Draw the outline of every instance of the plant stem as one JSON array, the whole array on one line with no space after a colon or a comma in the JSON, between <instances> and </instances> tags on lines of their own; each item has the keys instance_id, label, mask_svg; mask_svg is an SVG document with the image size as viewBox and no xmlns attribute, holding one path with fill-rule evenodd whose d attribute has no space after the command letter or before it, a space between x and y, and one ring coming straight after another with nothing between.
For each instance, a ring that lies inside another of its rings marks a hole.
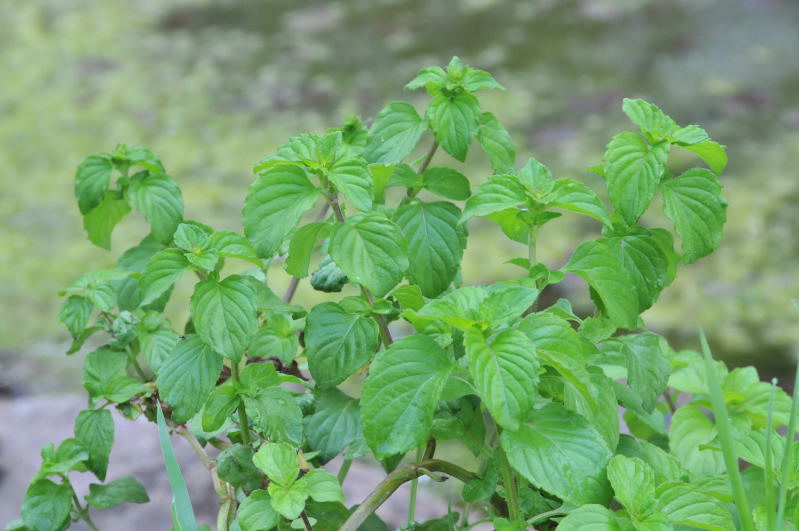
<instances>
[{"instance_id":1,"label":"plant stem","mask_svg":"<svg viewBox=\"0 0 799 531\"><path fill-rule=\"evenodd\" d=\"M755 531L754 524L747 495L741 477L728 414L711 354L704 331L700 328L700 340L705 361L713 413L716 420L716 426L721 444L726 467L744 531Z\"/></svg>"},{"instance_id":2,"label":"plant stem","mask_svg":"<svg viewBox=\"0 0 799 531\"><path fill-rule=\"evenodd\" d=\"M77 509L80 516L87 524L93 531L99 531L97 527L91 519L89 512L89 507L83 507L80 502L76 494L73 491L73 499Z\"/></svg>"},{"instance_id":3,"label":"plant stem","mask_svg":"<svg viewBox=\"0 0 799 531\"><path fill-rule=\"evenodd\" d=\"M340 468L337 474L337 479L339 484L343 484L344 480L345 480L350 468L352 463L352 459L344 459Z\"/></svg>"},{"instance_id":4,"label":"plant stem","mask_svg":"<svg viewBox=\"0 0 799 531\"><path fill-rule=\"evenodd\" d=\"M479 477L477 475L452 463L435 459L415 463L411 463L389 474L385 479L350 516L344 524L340 527L338 531L356 531L375 510L383 503L404 483L418 477L427 471L440 472L458 479L464 483ZM503 501L499 496L494 495L490 501L501 514L506 514L507 510Z\"/></svg>"},{"instance_id":5,"label":"plant stem","mask_svg":"<svg viewBox=\"0 0 799 531\"><path fill-rule=\"evenodd\" d=\"M292 277L290 281L289 285L282 299L284 302L289 303L292 299L295 294L299 284L300 279L297 277ZM327 202L325 202L319 212L314 221L315 222L319 222L324 220L328 213L330 206Z\"/></svg>"},{"instance_id":6,"label":"plant stem","mask_svg":"<svg viewBox=\"0 0 799 531\"><path fill-rule=\"evenodd\" d=\"M239 421L239 425L243 444L248 445L250 444L250 438L248 418L246 412L245 406L243 402L240 402L238 407ZM238 383L239 375L238 363L232 360L231 365L231 378Z\"/></svg>"},{"instance_id":7,"label":"plant stem","mask_svg":"<svg viewBox=\"0 0 799 531\"><path fill-rule=\"evenodd\" d=\"M138 362L136 358L136 354L132 350L129 345L126 348L128 355L129 362L133 365L134 369L139 377L145 382L148 381L146 375Z\"/></svg>"},{"instance_id":8,"label":"plant stem","mask_svg":"<svg viewBox=\"0 0 799 531\"><path fill-rule=\"evenodd\" d=\"M771 439L773 432L773 410L777 381L775 377L772 381L766 419L764 470L763 469L765 492L765 505L767 509L767 531L774 531L776 515L774 509L774 494L772 460L771 443Z\"/></svg>"},{"instance_id":9,"label":"plant stem","mask_svg":"<svg viewBox=\"0 0 799 531\"><path fill-rule=\"evenodd\" d=\"M418 487L418 478L414 478L411 480L407 526L410 530L415 522L415 516L416 502ZM420 462L422 459L424 451L423 447L417 448L415 462Z\"/></svg>"},{"instance_id":10,"label":"plant stem","mask_svg":"<svg viewBox=\"0 0 799 531\"><path fill-rule=\"evenodd\" d=\"M228 499L222 505L218 513L217 518L217 531L228 531L228 522L232 504L232 500Z\"/></svg>"},{"instance_id":11,"label":"plant stem","mask_svg":"<svg viewBox=\"0 0 799 531\"><path fill-rule=\"evenodd\" d=\"M434 141L425 158L421 164L417 172L420 174L424 172L428 167L439 146L438 142Z\"/></svg>"},{"instance_id":12,"label":"plant stem","mask_svg":"<svg viewBox=\"0 0 799 531\"><path fill-rule=\"evenodd\" d=\"M313 531L313 529L309 520L305 512L306 511L302 511L300 515L305 526L306 531Z\"/></svg>"},{"instance_id":13,"label":"plant stem","mask_svg":"<svg viewBox=\"0 0 799 531\"><path fill-rule=\"evenodd\" d=\"M569 513L561 507L539 514L527 520L527 524L532 525L547 519L552 516L555 516Z\"/></svg>"},{"instance_id":14,"label":"plant stem","mask_svg":"<svg viewBox=\"0 0 799 531\"><path fill-rule=\"evenodd\" d=\"M500 457L500 464L504 487L505 487L506 497L508 505L508 515L510 519L514 521L518 519L519 515L518 500L518 495L512 469L511 468L506 454L500 445L498 449Z\"/></svg>"}]
</instances>

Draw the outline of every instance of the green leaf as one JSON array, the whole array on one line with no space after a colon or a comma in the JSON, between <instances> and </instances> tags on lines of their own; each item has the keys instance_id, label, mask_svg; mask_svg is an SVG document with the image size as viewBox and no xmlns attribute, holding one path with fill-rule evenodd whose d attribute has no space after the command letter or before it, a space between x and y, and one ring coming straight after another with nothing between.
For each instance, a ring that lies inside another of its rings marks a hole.
<instances>
[{"instance_id":1,"label":"green leaf","mask_svg":"<svg viewBox=\"0 0 799 531\"><path fill-rule=\"evenodd\" d=\"M257 468L253 462L254 451L251 447L240 444L235 444L223 450L216 458L218 475L221 480L248 491L254 490L261 486L265 478L263 473ZM241 520L241 508L238 513Z\"/></svg>"},{"instance_id":2,"label":"green leaf","mask_svg":"<svg viewBox=\"0 0 799 531\"><path fill-rule=\"evenodd\" d=\"M293 329L282 326L276 326L275 321L278 319L273 317L272 322L267 322L255 333L250 344L249 351L249 356L265 358L275 357L285 364L290 364L294 359L299 345L299 341L296 334Z\"/></svg>"},{"instance_id":3,"label":"green leaf","mask_svg":"<svg viewBox=\"0 0 799 531\"><path fill-rule=\"evenodd\" d=\"M99 247L110 250L111 246L111 235L113 230L117 223L123 219L131 210L127 200L123 198L117 199L117 192L108 191L99 203L93 208L84 214L83 221L84 228L87 232L88 238L91 242Z\"/></svg>"},{"instance_id":4,"label":"green leaf","mask_svg":"<svg viewBox=\"0 0 799 531\"><path fill-rule=\"evenodd\" d=\"M308 270L312 253L316 245L317 241L328 236L330 231L330 225L325 222L314 222L306 225L296 230L290 241L288 257L286 261L286 271L293 276L299 278L303 278L308 275Z\"/></svg>"},{"instance_id":5,"label":"green leaf","mask_svg":"<svg viewBox=\"0 0 799 531\"><path fill-rule=\"evenodd\" d=\"M162 409L160 403L156 402L156 415L159 434L159 440L172 494L172 516L177 530L193 530L197 529L196 519L187 486L171 445Z\"/></svg>"},{"instance_id":6,"label":"green leaf","mask_svg":"<svg viewBox=\"0 0 799 531\"><path fill-rule=\"evenodd\" d=\"M177 227L173 235L175 245L184 250L190 252L204 248L211 237L211 233L203 227L195 223L180 223Z\"/></svg>"},{"instance_id":7,"label":"green leaf","mask_svg":"<svg viewBox=\"0 0 799 531\"><path fill-rule=\"evenodd\" d=\"M688 125L673 132L671 136L670 140L682 146L699 144L709 139L707 132L697 125Z\"/></svg>"},{"instance_id":8,"label":"green leaf","mask_svg":"<svg viewBox=\"0 0 799 531\"><path fill-rule=\"evenodd\" d=\"M447 74L440 66L432 66L427 68L420 70L415 78L405 85L405 90L415 90L421 87L426 87L428 92L432 93L434 89L440 88L447 80Z\"/></svg>"},{"instance_id":9,"label":"green leaf","mask_svg":"<svg viewBox=\"0 0 799 531\"><path fill-rule=\"evenodd\" d=\"M113 402L125 402L136 395L148 391L146 387L138 381L127 376L126 368L128 363L128 358L125 353L113 350L107 347L103 347L89 354L84 362L83 379L84 385L93 399L105 398Z\"/></svg>"},{"instance_id":10,"label":"green leaf","mask_svg":"<svg viewBox=\"0 0 799 531\"><path fill-rule=\"evenodd\" d=\"M298 445L302 439L302 410L289 392L279 387L269 387L260 391L252 397L245 395L244 400L246 410L256 428L269 439L280 442L290 442Z\"/></svg>"},{"instance_id":11,"label":"green leaf","mask_svg":"<svg viewBox=\"0 0 799 531\"><path fill-rule=\"evenodd\" d=\"M604 205L595 193L585 185L579 182L568 179L559 179L554 182L554 188L546 197L547 208L556 208L575 212L589 216L601 222L607 226L612 225Z\"/></svg>"},{"instance_id":12,"label":"green leaf","mask_svg":"<svg viewBox=\"0 0 799 531\"><path fill-rule=\"evenodd\" d=\"M376 297L381 297L400 282L409 265L406 240L399 228L392 221L377 213L351 215L345 223L339 223L334 227L329 246L331 256L335 262L353 282L360 284L371 291Z\"/></svg>"},{"instance_id":13,"label":"green leaf","mask_svg":"<svg viewBox=\"0 0 799 531\"><path fill-rule=\"evenodd\" d=\"M671 135L678 130L677 124L661 110L657 106L642 99L633 99L625 98L623 101L623 110L627 115L631 121L640 127L642 133L652 135L656 138L663 138Z\"/></svg>"},{"instance_id":14,"label":"green leaf","mask_svg":"<svg viewBox=\"0 0 799 531\"><path fill-rule=\"evenodd\" d=\"M534 398L537 394L539 365L535 355L533 342L518 330L504 330L488 341L479 329L471 328L463 335L471 375L478 392L495 421L502 427L508 430L517 431L532 407Z\"/></svg>"},{"instance_id":15,"label":"green leaf","mask_svg":"<svg viewBox=\"0 0 799 531\"><path fill-rule=\"evenodd\" d=\"M90 493L86 496L86 500L89 506L98 509L108 509L127 502L134 503L146 503L150 501L145 489L138 480L131 477L125 477L113 481L105 485L95 484L89 484Z\"/></svg>"},{"instance_id":16,"label":"green leaf","mask_svg":"<svg viewBox=\"0 0 799 531\"><path fill-rule=\"evenodd\" d=\"M305 330L306 353L310 371L319 387L334 387L369 362L378 346L379 332L377 324L371 317L359 314L349 314L339 303L325 302L314 307L308 315Z\"/></svg>"},{"instance_id":17,"label":"green leaf","mask_svg":"<svg viewBox=\"0 0 799 531\"><path fill-rule=\"evenodd\" d=\"M609 462L607 468L607 475L615 493L615 497L631 514L642 519L646 514L652 510L655 503L655 485L654 472L650 466L638 458L631 458L616 454Z\"/></svg>"},{"instance_id":18,"label":"green leaf","mask_svg":"<svg viewBox=\"0 0 799 531\"><path fill-rule=\"evenodd\" d=\"M438 94L433 97L426 111L427 117L434 132L436 140L446 152L461 162L465 161L469 146L478 129L481 111L478 101L475 97L467 93L459 93L450 98L442 94Z\"/></svg>"},{"instance_id":19,"label":"green leaf","mask_svg":"<svg viewBox=\"0 0 799 531\"><path fill-rule=\"evenodd\" d=\"M423 318L432 320L439 319L462 330L465 330L483 321L483 317L480 311L480 305L488 295L487 289L480 286L464 286L430 301L421 308L416 315Z\"/></svg>"},{"instance_id":20,"label":"green leaf","mask_svg":"<svg viewBox=\"0 0 799 531\"><path fill-rule=\"evenodd\" d=\"M496 81L490 73L483 71L466 67L465 75L463 77L463 88L468 92L473 92L485 89L492 89L505 90L505 88Z\"/></svg>"},{"instance_id":21,"label":"green leaf","mask_svg":"<svg viewBox=\"0 0 799 531\"><path fill-rule=\"evenodd\" d=\"M190 302L195 330L204 341L219 354L236 362L240 360L244 351L248 347L257 327L257 306L256 295L252 290L248 281L239 275L232 275L219 282L212 279L203 280L196 285Z\"/></svg>"},{"instance_id":22,"label":"green leaf","mask_svg":"<svg viewBox=\"0 0 799 531\"><path fill-rule=\"evenodd\" d=\"M337 292L341 292L343 288L349 281L347 276L329 255L325 255L320 262L319 267L311 276L311 285L315 290L328 293Z\"/></svg>"},{"instance_id":23,"label":"green leaf","mask_svg":"<svg viewBox=\"0 0 799 531\"><path fill-rule=\"evenodd\" d=\"M604 440L584 418L555 403L551 403L541 409L532 411L528 419L529 424L523 424L518 431L504 430L500 438L502 447L507 454L512 467L535 486L573 504L605 503L609 496L609 486L605 477L605 467L611 456Z\"/></svg>"},{"instance_id":24,"label":"green leaf","mask_svg":"<svg viewBox=\"0 0 799 531\"><path fill-rule=\"evenodd\" d=\"M239 389L234 380L227 380L222 384L212 389L203 407L201 424L203 430L210 433L219 430L233 413L235 412L240 403Z\"/></svg>"},{"instance_id":25,"label":"green leaf","mask_svg":"<svg viewBox=\"0 0 799 531\"><path fill-rule=\"evenodd\" d=\"M88 469L94 473L101 481L105 480L109 457L114 441L115 429L113 419L110 411L106 409L100 410L87 410L80 412L76 419L74 429L75 436L89 452L89 458L86 464Z\"/></svg>"},{"instance_id":26,"label":"green leaf","mask_svg":"<svg viewBox=\"0 0 799 531\"><path fill-rule=\"evenodd\" d=\"M409 281L419 286L426 297L435 297L449 287L458 272L466 243L467 233L465 226L459 223L461 212L455 205L447 202L436 202L426 203L418 201L401 206L398 210L395 220L407 240L409 255L413 257L407 273Z\"/></svg>"},{"instance_id":27,"label":"green leaf","mask_svg":"<svg viewBox=\"0 0 799 531\"><path fill-rule=\"evenodd\" d=\"M113 287L110 284L103 283L99 284L91 284L86 287L86 295L93 305L95 307L101 311L107 312L112 310L117 303L116 298L116 294Z\"/></svg>"},{"instance_id":28,"label":"green leaf","mask_svg":"<svg viewBox=\"0 0 799 531\"><path fill-rule=\"evenodd\" d=\"M691 526L714 531L726 531L736 528L729 510L716 498L710 494L703 492L695 486L677 482L668 482L658 486L655 494L657 501L657 509L666 515L669 521L677 525Z\"/></svg>"},{"instance_id":29,"label":"green leaf","mask_svg":"<svg viewBox=\"0 0 799 531\"><path fill-rule=\"evenodd\" d=\"M302 478L289 486L285 486L274 482L270 483L268 489L272 506L276 511L289 520L293 520L299 517L305 506L305 502L308 497L308 487L307 480Z\"/></svg>"},{"instance_id":30,"label":"green leaf","mask_svg":"<svg viewBox=\"0 0 799 531\"><path fill-rule=\"evenodd\" d=\"M654 475L655 485L659 485L665 481L676 480L683 476L683 470L676 458L661 448L649 442L638 440L629 435L622 434L619 439L619 443L616 449L617 454L637 458L645 462L653 469Z\"/></svg>"},{"instance_id":31,"label":"green leaf","mask_svg":"<svg viewBox=\"0 0 799 531\"><path fill-rule=\"evenodd\" d=\"M596 367L588 367L587 379L583 382L587 393L583 390L582 386L575 386L564 376L564 405L569 409L585 417L603 438L609 448L614 451L618 443L620 426L618 401L614 388L614 382L604 374L602 370Z\"/></svg>"},{"instance_id":32,"label":"green leaf","mask_svg":"<svg viewBox=\"0 0 799 531\"><path fill-rule=\"evenodd\" d=\"M176 249L165 249L152 257L150 261L145 268L140 279L139 288L141 292L141 304L148 304L155 300L174 285L176 281L189 267L189 263L180 250Z\"/></svg>"},{"instance_id":33,"label":"green leaf","mask_svg":"<svg viewBox=\"0 0 799 531\"><path fill-rule=\"evenodd\" d=\"M434 167L426 170L423 174L423 187L433 193L442 197L454 200L467 200L471 194L469 180L461 173L446 167Z\"/></svg>"},{"instance_id":34,"label":"green leaf","mask_svg":"<svg viewBox=\"0 0 799 531\"><path fill-rule=\"evenodd\" d=\"M58 531L65 528L68 521L72 504L73 490L69 484L57 484L48 479L38 479L30 484L25 494L22 504L21 512L24 525L33 531Z\"/></svg>"},{"instance_id":35,"label":"green leaf","mask_svg":"<svg viewBox=\"0 0 799 531\"><path fill-rule=\"evenodd\" d=\"M76 295L71 295L66 299L62 305L58 315L58 321L64 323L70 333L74 337L79 336L85 329L88 324L93 308L92 302L84 296Z\"/></svg>"},{"instance_id":36,"label":"green leaf","mask_svg":"<svg viewBox=\"0 0 799 531\"><path fill-rule=\"evenodd\" d=\"M697 144L680 146L696 154L717 174L722 173L726 167L727 163L726 147L711 140L706 140Z\"/></svg>"},{"instance_id":37,"label":"green leaf","mask_svg":"<svg viewBox=\"0 0 799 531\"><path fill-rule=\"evenodd\" d=\"M364 154L365 159L371 163L396 164L401 162L413 151L422 135L428 126L412 105L402 102L393 102L380 111L375 117L375 121L370 131Z\"/></svg>"},{"instance_id":38,"label":"green leaf","mask_svg":"<svg viewBox=\"0 0 799 531\"><path fill-rule=\"evenodd\" d=\"M319 502L336 502L345 503L345 497L341 487L336 477L325 470L321 469L315 469L310 471L304 476L307 480L308 484L308 492L310 497Z\"/></svg>"},{"instance_id":39,"label":"green leaf","mask_svg":"<svg viewBox=\"0 0 799 531\"><path fill-rule=\"evenodd\" d=\"M605 155L605 178L613 205L628 224L632 225L648 207L659 187L660 179L663 174L670 144L664 141L651 146L634 133L627 132L615 136L608 145Z\"/></svg>"},{"instance_id":40,"label":"green leaf","mask_svg":"<svg viewBox=\"0 0 799 531\"><path fill-rule=\"evenodd\" d=\"M89 458L89 452L80 441L74 438L67 438L59 446L57 450L53 450L53 445L49 444L42 448L42 464L37 474L37 477L45 477L55 475L65 475L74 470L79 470L83 471L85 463Z\"/></svg>"},{"instance_id":41,"label":"green leaf","mask_svg":"<svg viewBox=\"0 0 799 531\"><path fill-rule=\"evenodd\" d=\"M527 192L524 186L515 175L495 175L479 185L466 203L462 218L462 222L476 216L485 216L489 214L517 207L527 202Z\"/></svg>"},{"instance_id":42,"label":"green leaf","mask_svg":"<svg viewBox=\"0 0 799 531\"><path fill-rule=\"evenodd\" d=\"M270 480L284 486L288 486L292 484L299 475L299 468L297 460L297 454L293 447L287 444L271 442L264 445L257 451L253 458L253 463L259 468L268 476Z\"/></svg>"},{"instance_id":43,"label":"green leaf","mask_svg":"<svg viewBox=\"0 0 799 531\"><path fill-rule=\"evenodd\" d=\"M562 270L566 272L575 273L584 279L598 296L607 315L617 326L629 329L635 329L637 324L638 310L638 302L636 292L629 289L629 280L625 274L621 263L609 248L599 241L588 241L579 245L569 261Z\"/></svg>"},{"instance_id":44,"label":"green leaf","mask_svg":"<svg viewBox=\"0 0 799 531\"><path fill-rule=\"evenodd\" d=\"M642 398L642 406L646 412L653 412L658 399L666 389L670 373L669 361L662 352L661 345L661 339L653 333L643 333L624 336L618 339L627 347L627 366L628 370L627 383Z\"/></svg>"},{"instance_id":45,"label":"green leaf","mask_svg":"<svg viewBox=\"0 0 799 531\"><path fill-rule=\"evenodd\" d=\"M506 321L517 318L532 306L539 294L539 290L534 287L535 281L528 279L521 279L517 281L504 281L496 283L488 287L488 295L481 304L479 309L482 321L495 326Z\"/></svg>"},{"instance_id":46,"label":"green leaf","mask_svg":"<svg viewBox=\"0 0 799 531\"><path fill-rule=\"evenodd\" d=\"M338 159L328 170L328 178L344 196L348 200L360 211L367 212L372 209L373 193L371 176L365 160L359 156L345 156Z\"/></svg>"},{"instance_id":47,"label":"green leaf","mask_svg":"<svg viewBox=\"0 0 799 531\"><path fill-rule=\"evenodd\" d=\"M138 338L141 352L151 369L157 373L163 361L174 349L177 344L178 338L177 334L167 325L151 331L139 331Z\"/></svg>"},{"instance_id":48,"label":"green leaf","mask_svg":"<svg viewBox=\"0 0 799 531\"><path fill-rule=\"evenodd\" d=\"M718 247L726 218L727 203L721 192L722 186L715 174L710 171L702 169L691 169L674 179L663 184L664 210L666 214L674 223L676 232L681 236L685 263L691 263L709 254Z\"/></svg>"},{"instance_id":49,"label":"green leaf","mask_svg":"<svg viewBox=\"0 0 799 531\"><path fill-rule=\"evenodd\" d=\"M114 167L109 155L102 154L89 156L78 166L75 177L75 195L78 200L79 210L84 215L97 206L104 198L110 181L110 177Z\"/></svg>"},{"instance_id":50,"label":"green leaf","mask_svg":"<svg viewBox=\"0 0 799 531\"><path fill-rule=\"evenodd\" d=\"M232 231L220 231L212 234L207 243L207 247L218 255L224 257L231 257L246 260L256 265L261 266L261 262L258 258L254 248L250 242L242 236Z\"/></svg>"},{"instance_id":51,"label":"green leaf","mask_svg":"<svg viewBox=\"0 0 799 531\"><path fill-rule=\"evenodd\" d=\"M721 474L725 467L722 452L702 448L711 442L718 435L714 424L703 412L700 408L694 405L687 405L678 409L672 417L669 433L669 446L673 454L685 468L698 476Z\"/></svg>"},{"instance_id":52,"label":"green leaf","mask_svg":"<svg viewBox=\"0 0 799 531\"><path fill-rule=\"evenodd\" d=\"M138 165L154 173L164 172L164 167L160 160L156 157L152 151L146 148L138 146L123 146L124 150L124 155L127 160L125 161L133 165ZM119 148L115 154L115 159L119 152Z\"/></svg>"},{"instance_id":53,"label":"green leaf","mask_svg":"<svg viewBox=\"0 0 799 531\"><path fill-rule=\"evenodd\" d=\"M278 525L280 516L272 506L271 499L266 490L254 490L241 504L237 512L237 521L242 531L259 531L271 529Z\"/></svg>"},{"instance_id":54,"label":"green leaf","mask_svg":"<svg viewBox=\"0 0 799 531\"><path fill-rule=\"evenodd\" d=\"M184 422L194 416L200 409L205 402L220 374L222 367L222 358L210 347L203 342L199 336L191 334L179 341L174 351L163 363L157 375L157 383L161 399L173 408L172 419L179 423Z\"/></svg>"},{"instance_id":55,"label":"green leaf","mask_svg":"<svg viewBox=\"0 0 799 531\"><path fill-rule=\"evenodd\" d=\"M511 174L515 172L515 166L516 150L510 135L493 114L489 112L483 112L480 117L480 122L476 137L483 150L488 156L495 174Z\"/></svg>"},{"instance_id":56,"label":"green leaf","mask_svg":"<svg viewBox=\"0 0 799 531\"><path fill-rule=\"evenodd\" d=\"M359 405L358 400L351 398L337 389L328 389L314 392L316 409L314 413L304 418L304 432L311 450L320 452L318 458L324 464L332 459L350 445L363 436L360 421Z\"/></svg>"},{"instance_id":57,"label":"green leaf","mask_svg":"<svg viewBox=\"0 0 799 531\"><path fill-rule=\"evenodd\" d=\"M609 509L601 505L593 504L588 504L580 507L570 512L558 525L556 531L622 531L623 529L619 523L614 513Z\"/></svg>"},{"instance_id":58,"label":"green leaf","mask_svg":"<svg viewBox=\"0 0 799 531\"><path fill-rule=\"evenodd\" d=\"M161 242L166 242L170 240L183 216L183 202L182 195L178 186L170 177L164 174L138 174L131 179L129 192L133 202L148 222L150 222L153 236Z\"/></svg>"},{"instance_id":59,"label":"green leaf","mask_svg":"<svg viewBox=\"0 0 799 531\"><path fill-rule=\"evenodd\" d=\"M642 312L649 308L657 299L660 293L670 282L670 269L672 262L665 252L661 242L654 238L646 229L639 228L636 232L612 237L600 240L612 251L619 261L628 280L637 295L638 301L638 313Z\"/></svg>"},{"instance_id":60,"label":"green leaf","mask_svg":"<svg viewBox=\"0 0 799 531\"><path fill-rule=\"evenodd\" d=\"M243 223L245 235L252 241L259 256L265 258L270 258L276 253L285 237L297 224L305 211L312 207L321 193L319 189L313 185L300 167L281 164L265 170L251 186L245 200L243 212Z\"/></svg>"},{"instance_id":61,"label":"green leaf","mask_svg":"<svg viewBox=\"0 0 799 531\"><path fill-rule=\"evenodd\" d=\"M371 365L370 373L364 385L361 406L362 420L367 441L378 459L405 452L424 443L429 433L435 408L447 379L454 366L444 351L429 337L418 334L401 339L379 353Z\"/></svg>"}]
</instances>

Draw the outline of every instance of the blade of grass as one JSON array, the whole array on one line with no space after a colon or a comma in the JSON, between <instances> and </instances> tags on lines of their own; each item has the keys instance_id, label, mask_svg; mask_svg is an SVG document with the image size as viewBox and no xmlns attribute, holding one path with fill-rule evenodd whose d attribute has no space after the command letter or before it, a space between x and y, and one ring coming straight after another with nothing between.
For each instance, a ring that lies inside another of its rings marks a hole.
<instances>
[{"instance_id":1,"label":"blade of grass","mask_svg":"<svg viewBox=\"0 0 799 531\"><path fill-rule=\"evenodd\" d=\"M198 529L187 486L174 453L161 407L159 402L157 409L157 423L161 448L173 497L172 502L172 510L174 523L178 531L194 531Z\"/></svg>"},{"instance_id":2,"label":"blade of grass","mask_svg":"<svg viewBox=\"0 0 799 531\"><path fill-rule=\"evenodd\" d=\"M791 461L793 453L792 449L795 444L797 405L799 401L799 365L798 363L795 375L792 404L786 437L786 441L782 464L780 479L780 488L778 497L777 526L778 530L782 528L787 499L787 488L788 472L792 467Z\"/></svg>"},{"instance_id":3,"label":"blade of grass","mask_svg":"<svg viewBox=\"0 0 799 531\"><path fill-rule=\"evenodd\" d=\"M771 440L773 433L773 410L777 381L775 377L772 382L768 406L766 422L764 469L765 503L767 514L767 531L775 531L775 525L776 519L774 497L772 460L771 449Z\"/></svg>"},{"instance_id":4,"label":"blade of grass","mask_svg":"<svg viewBox=\"0 0 799 531\"><path fill-rule=\"evenodd\" d=\"M700 328L700 340L704 356L713 412L728 474L742 525L744 531L755 531L750 506L741 477L729 418L722 392L711 354L704 331Z\"/></svg>"}]
</instances>

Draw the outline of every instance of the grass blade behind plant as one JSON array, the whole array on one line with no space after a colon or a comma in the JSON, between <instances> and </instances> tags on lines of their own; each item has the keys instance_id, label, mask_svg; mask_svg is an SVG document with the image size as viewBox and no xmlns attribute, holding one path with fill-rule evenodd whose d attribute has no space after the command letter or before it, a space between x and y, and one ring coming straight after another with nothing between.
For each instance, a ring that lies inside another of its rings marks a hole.
<instances>
[{"instance_id":1,"label":"grass blade behind plant","mask_svg":"<svg viewBox=\"0 0 799 531\"><path fill-rule=\"evenodd\" d=\"M714 365L712 355L709 348L704 331L700 329L700 339L704 356L708 383L713 412L716 421L716 425L729 478L738 510L742 526L745 531L755 531L755 528L748 499L743 484L739 468L728 414L720 385Z\"/></svg>"},{"instance_id":2,"label":"grass blade behind plant","mask_svg":"<svg viewBox=\"0 0 799 531\"><path fill-rule=\"evenodd\" d=\"M157 422L159 433L159 438L162 452L168 475L170 485L173 496L172 503L173 520L178 531L197 531L197 525L195 516L186 484L173 450L161 407L159 402L157 406Z\"/></svg>"},{"instance_id":3,"label":"grass blade behind plant","mask_svg":"<svg viewBox=\"0 0 799 531\"><path fill-rule=\"evenodd\" d=\"M772 382L767 412L766 424L764 466L765 505L767 512L767 531L775 531L775 511L773 486L774 476L772 465L771 439L773 435L773 411L777 381L775 377Z\"/></svg>"},{"instance_id":4,"label":"grass blade behind plant","mask_svg":"<svg viewBox=\"0 0 799 531\"><path fill-rule=\"evenodd\" d=\"M787 488L788 472L791 468L791 460L793 453L792 449L795 443L794 439L796 430L797 404L799 401L799 365L798 363L795 375L792 404L786 437L785 451L783 457L780 481L780 488L778 498L777 525L777 529L781 529L785 512L787 497Z\"/></svg>"}]
</instances>

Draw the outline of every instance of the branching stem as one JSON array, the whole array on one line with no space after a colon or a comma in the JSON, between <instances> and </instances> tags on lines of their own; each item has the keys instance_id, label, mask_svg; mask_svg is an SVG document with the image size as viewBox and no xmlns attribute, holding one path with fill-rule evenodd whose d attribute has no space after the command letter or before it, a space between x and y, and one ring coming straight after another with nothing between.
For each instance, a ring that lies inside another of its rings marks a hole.
<instances>
[{"instance_id":1,"label":"branching stem","mask_svg":"<svg viewBox=\"0 0 799 531\"><path fill-rule=\"evenodd\" d=\"M339 531L356 531L375 510L381 505L404 483L418 477L427 471L438 472L454 477L465 483L474 479L478 479L477 475L450 462L434 459L411 463L392 472L385 479L350 516L346 522L340 527ZM492 505L502 514L507 514L507 508L503 500L496 493L491 500Z\"/></svg>"}]
</instances>

